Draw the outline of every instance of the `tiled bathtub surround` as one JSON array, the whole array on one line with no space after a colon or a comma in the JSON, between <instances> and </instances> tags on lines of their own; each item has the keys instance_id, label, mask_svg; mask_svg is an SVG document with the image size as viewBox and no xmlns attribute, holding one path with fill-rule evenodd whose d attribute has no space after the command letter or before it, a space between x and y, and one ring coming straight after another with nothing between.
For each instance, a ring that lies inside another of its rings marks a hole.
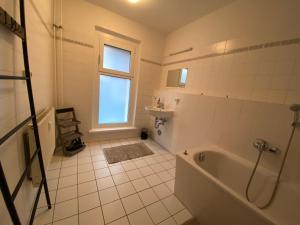
<instances>
[{"instance_id":1,"label":"tiled bathtub surround","mask_svg":"<svg viewBox=\"0 0 300 225\"><path fill-rule=\"evenodd\" d=\"M177 105L174 117L163 127L161 136L155 135L155 139L164 146L172 151L182 151L193 147L200 146L218 145L225 150L229 151L251 161L255 161L257 156L257 150L253 149L252 142L257 138L262 138L267 140L273 145L279 147L284 153L291 130L291 124L293 120L293 114L289 109L289 105L260 102L219 97L213 97L180 93L165 92L161 95L163 100L170 102L174 102L174 98L179 98L181 102ZM285 178L293 182L300 182L299 170L300 146L300 132L297 128L292 144L284 171ZM279 155L275 155L268 153L264 153L261 165L274 171L278 170L283 154Z\"/></svg>"},{"instance_id":2,"label":"tiled bathtub surround","mask_svg":"<svg viewBox=\"0 0 300 225\"><path fill-rule=\"evenodd\" d=\"M175 157L160 146L150 140L145 142L148 147L156 154L149 156L114 164L108 164L103 153L103 148L135 143L139 141L138 139L125 139L103 143L92 143L82 152L72 157L54 156L53 160L47 173L53 208L48 211L45 208L45 199L42 198L39 204L38 215L36 216L35 225L43 225L47 224L60 225L101 225L105 224L118 225L136 225L147 224L173 225L182 224L191 218L190 214L181 203L173 194L174 190L175 168Z\"/></svg>"},{"instance_id":3,"label":"tiled bathtub surround","mask_svg":"<svg viewBox=\"0 0 300 225\"><path fill-rule=\"evenodd\" d=\"M292 44L290 45L281 45L274 47L257 49L252 51L251 50L239 51L233 54L220 54L217 56L194 60L163 67L163 72L162 85L165 85L168 70L181 67L188 68L189 72L187 84L185 89L181 90L183 92L197 94L202 94L210 96L224 97L274 103L287 104L300 102L300 44ZM223 45L223 51L225 52L226 45Z\"/></svg>"}]
</instances>

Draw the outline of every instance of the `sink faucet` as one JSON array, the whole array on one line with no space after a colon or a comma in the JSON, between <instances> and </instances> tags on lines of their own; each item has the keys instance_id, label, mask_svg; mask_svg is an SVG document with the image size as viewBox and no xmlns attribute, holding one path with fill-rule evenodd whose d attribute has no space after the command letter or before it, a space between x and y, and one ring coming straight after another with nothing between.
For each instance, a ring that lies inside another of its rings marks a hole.
<instances>
[{"instance_id":1,"label":"sink faucet","mask_svg":"<svg viewBox=\"0 0 300 225\"><path fill-rule=\"evenodd\" d=\"M161 102L160 97L157 102L157 108L164 109L164 103Z\"/></svg>"}]
</instances>

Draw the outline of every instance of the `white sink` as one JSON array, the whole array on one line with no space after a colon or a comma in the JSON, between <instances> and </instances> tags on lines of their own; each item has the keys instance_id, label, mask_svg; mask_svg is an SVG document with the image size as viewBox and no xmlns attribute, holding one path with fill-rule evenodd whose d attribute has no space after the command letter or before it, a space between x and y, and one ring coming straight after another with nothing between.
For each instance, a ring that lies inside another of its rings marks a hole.
<instances>
[{"instance_id":1,"label":"white sink","mask_svg":"<svg viewBox=\"0 0 300 225\"><path fill-rule=\"evenodd\" d=\"M149 114L155 117L162 118L168 118L172 116L174 112L174 110L167 109L163 109L151 106L146 106L145 109Z\"/></svg>"}]
</instances>

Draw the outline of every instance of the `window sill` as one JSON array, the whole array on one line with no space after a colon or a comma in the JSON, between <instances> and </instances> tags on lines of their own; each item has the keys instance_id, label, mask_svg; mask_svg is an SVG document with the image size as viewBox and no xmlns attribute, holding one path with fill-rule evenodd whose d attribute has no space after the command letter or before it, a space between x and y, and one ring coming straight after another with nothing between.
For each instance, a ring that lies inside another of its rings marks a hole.
<instances>
[{"instance_id":1,"label":"window sill","mask_svg":"<svg viewBox=\"0 0 300 225\"><path fill-rule=\"evenodd\" d=\"M138 130L138 128L136 127L130 126L132 127L122 127L106 128L97 128L89 130L89 133L103 133L114 132L125 131L129 131Z\"/></svg>"}]
</instances>

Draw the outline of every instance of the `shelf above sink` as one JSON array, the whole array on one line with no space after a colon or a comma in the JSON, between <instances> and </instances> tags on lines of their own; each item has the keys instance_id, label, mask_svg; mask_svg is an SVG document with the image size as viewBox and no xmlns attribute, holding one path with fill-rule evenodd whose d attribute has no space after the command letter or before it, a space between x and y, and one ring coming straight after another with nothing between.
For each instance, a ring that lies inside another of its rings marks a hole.
<instances>
[{"instance_id":1,"label":"shelf above sink","mask_svg":"<svg viewBox=\"0 0 300 225\"><path fill-rule=\"evenodd\" d=\"M163 109L151 106L146 106L145 109L149 114L155 117L162 118L168 118L173 116L174 110L167 109Z\"/></svg>"}]
</instances>

